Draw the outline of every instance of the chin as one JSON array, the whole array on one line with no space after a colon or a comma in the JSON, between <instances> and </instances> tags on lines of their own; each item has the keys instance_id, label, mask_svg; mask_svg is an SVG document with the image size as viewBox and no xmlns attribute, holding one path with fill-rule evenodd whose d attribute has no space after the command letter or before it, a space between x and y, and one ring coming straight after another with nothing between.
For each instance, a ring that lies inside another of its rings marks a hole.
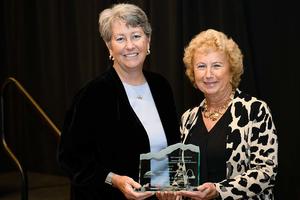
<instances>
[{"instance_id":1,"label":"chin","mask_svg":"<svg viewBox=\"0 0 300 200\"><path fill-rule=\"evenodd\" d=\"M218 93L218 90L214 89L205 89L205 92L204 93L208 95L212 95Z\"/></svg>"}]
</instances>

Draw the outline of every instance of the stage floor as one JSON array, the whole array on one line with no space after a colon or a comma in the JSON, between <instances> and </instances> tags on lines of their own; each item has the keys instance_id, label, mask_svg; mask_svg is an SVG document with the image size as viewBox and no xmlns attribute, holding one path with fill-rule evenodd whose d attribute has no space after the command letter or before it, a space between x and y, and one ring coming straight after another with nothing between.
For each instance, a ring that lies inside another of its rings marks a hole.
<instances>
[{"instance_id":1,"label":"stage floor","mask_svg":"<svg viewBox=\"0 0 300 200\"><path fill-rule=\"evenodd\" d=\"M69 193L70 185L68 180L66 177L47 174L38 173L32 172L28 172L28 200L69 200ZM18 172L8 172L4 173L0 173L0 200L21 200L21 180L20 176Z\"/></svg>"}]
</instances>

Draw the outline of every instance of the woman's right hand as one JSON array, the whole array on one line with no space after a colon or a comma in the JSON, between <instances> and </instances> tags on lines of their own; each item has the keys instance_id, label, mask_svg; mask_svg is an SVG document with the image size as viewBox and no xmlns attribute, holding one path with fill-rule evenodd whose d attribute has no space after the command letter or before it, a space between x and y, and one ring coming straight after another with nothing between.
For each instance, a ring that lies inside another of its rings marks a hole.
<instances>
[{"instance_id":1,"label":"woman's right hand","mask_svg":"<svg viewBox=\"0 0 300 200\"><path fill-rule=\"evenodd\" d=\"M197 190L191 191L180 191L177 193L185 197L188 197L194 200L208 200L217 198L219 195L218 191L217 191L215 186L214 183L207 182L197 187Z\"/></svg>"},{"instance_id":2,"label":"woman's right hand","mask_svg":"<svg viewBox=\"0 0 300 200\"><path fill-rule=\"evenodd\" d=\"M115 174L112 177L112 185L120 190L124 195L127 199L134 200L142 200L154 195L154 193L149 191L147 192L136 192L135 189L139 189L141 186L140 184L136 182L131 178L127 176L122 176Z\"/></svg>"}]
</instances>

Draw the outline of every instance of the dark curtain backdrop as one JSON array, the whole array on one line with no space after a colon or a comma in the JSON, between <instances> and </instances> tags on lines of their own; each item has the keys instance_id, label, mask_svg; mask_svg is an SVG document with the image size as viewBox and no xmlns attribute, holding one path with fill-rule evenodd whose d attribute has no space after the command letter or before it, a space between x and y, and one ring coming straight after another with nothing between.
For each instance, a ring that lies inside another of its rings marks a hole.
<instances>
[{"instance_id":1,"label":"dark curtain backdrop","mask_svg":"<svg viewBox=\"0 0 300 200\"><path fill-rule=\"evenodd\" d=\"M147 59L145 67L162 74L169 80L174 91L179 116L188 108L197 104L204 97L194 89L184 74L184 68L182 60L184 48L195 34L208 28L213 28L223 31L234 39L240 46L244 54L245 71L240 85L241 89L266 101L270 107L278 130L279 142L279 173L277 181L276 192L277 199L300 199L299 144L300 139L298 127L299 121L299 77L297 73L300 64L299 59L299 48L300 44L298 27L300 17L296 1L288 0L284 1L234 0L146 0L125 1L135 3L145 10L152 25L153 31L151 43L151 53ZM75 92L85 83L105 70L109 61L107 50L98 32L98 15L100 11L112 4L121 1L96 0L2 0L0 4L1 35L0 80L2 84L7 77L15 77L27 90L59 128L61 129L65 112ZM40 119L31 107L13 87L9 87L5 93L5 130L9 144L29 170L49 173L62 174L56 162L56 152L57 144L51 131ZM12 164L0 147L0 171L4 172L13 168Z\"/></svg>"}]
</instances>

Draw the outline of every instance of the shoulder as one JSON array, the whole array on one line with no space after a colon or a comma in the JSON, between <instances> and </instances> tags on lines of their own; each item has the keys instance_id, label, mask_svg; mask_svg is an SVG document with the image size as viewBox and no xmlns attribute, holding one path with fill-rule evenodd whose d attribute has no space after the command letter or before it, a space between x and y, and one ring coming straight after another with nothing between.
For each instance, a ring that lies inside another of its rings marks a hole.
<instances>
[{"instance_id":1,"label":"shoulder","mask_svg":"<svg viewBox=\"0 0 300 200\"><path fill-rule=\"evenodd\" d=\"M200 108L200 106L196 106L198 107L194 107L187 110L183 113L181 117L181 121L183 125L189 124L193 124L193 123L197 118L198 111Z\"/></svg>"},{"instance_id":2,"label":"shoulder","mask_svg":"<svg viewBox=\"0 0 300 200\"><path fill-rule=\"evenodd\" d=\"M248 94L237 89L235 96L233 100L234 105L239 105L239 104L245 107L252 106L267 106L267 103L264 101Z\"/></svg>"},{"instance_id":3,"label":"shoulder","mask_svg":"<svg viewBox=\"0 0 300 200\"><path fill-rule=\"evenodd\" d=\"M183 141L184 142L187 136L190 132L190 131L194 125L195 125L198 118L198 111L200 107L200 106L192 108L191 108L185 111L181 117L180 130L181 134L181 138Z\"/></svg>"},{"instance_id":4,"label":"shoulder","mask_svg":"<svg viewBox=\"0 0 300 200\"><path fill-rule=\"evenodd\" d=\"M165 77L158 73L146 70L143 71L143 72L145 76L145 77L149 83L158 84L170 85L169 84L169 83L167 79Z\"/></svg>"},{"instance_id":5,"label":"shoulder","mask_svg":"<svg viewBox=\"0 0 300 200\"><path fill-rule=\"evenodd\" d=\"M76 94L73 99L73 104L77 104L80 102L88 102L97 101L100 99L104 98L104 96L109 96L114 93L110 92L114 86L114 82L112 77L111 76L109 71L107 71L102 74L98 76L93 79L87 81L79 90Z\"/></svg>"},{"instance_id":6,"label":"shoulder","mask_svg":"<svg viewBox=\"0 0 300 200\"><path fill-rule=\"evenodd\" d=\"M167 98L168 100L171 95L173 99L173 91L171 86L167 79L161 75L157 73L143 70L143 72L146 79L151 90L152 94L160 99Z\"/></svg>"},{"instance_id":7,"label":"shoulder","mask_svg":"<svg viewBox=\"0 0 300 200\"><path fill-rule=\"evenodd\" d=\"M100 76L92 80L90 80L84 84L76 94L75 96L75 100L77 98L81 98L95 95L97 92L102 90L106 88L106 81L102 78L104 77Z\"/></svg>"},{"instance_id":8,"label":"shoulder","mask_svg":"<svg viewBox=\"0 0 300 200\"><path fill-rule=\"evenodd\" d=\"M190 108L185 111L182 115L182 117L187 117L193 115L194 117L195 113L196 115L199 109L199 106L195 106L197 107Z\"/></svg>"},{"instance_id":9,"label":"shoulder","mask_svg":"<svg viewBox=\"0 0 300 200\"><path fill-rule=\"evenodd\" d=\"M236 112L233 113L239 113L239 114L243 113L248 115L248 116L252 115L257 115L262 112L264 113L269 112L270 112L270 110L266 102L262 100L248 94L237 89L235 96L233 100L233 107L232 107Z\"/></svg>"}]
</instances>

